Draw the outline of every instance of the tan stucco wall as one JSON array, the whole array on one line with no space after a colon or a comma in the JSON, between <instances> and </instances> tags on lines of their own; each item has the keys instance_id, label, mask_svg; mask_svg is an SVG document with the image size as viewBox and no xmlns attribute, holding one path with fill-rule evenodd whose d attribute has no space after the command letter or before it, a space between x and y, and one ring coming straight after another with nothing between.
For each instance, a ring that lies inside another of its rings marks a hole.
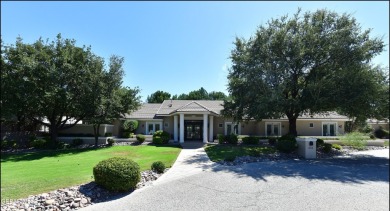
<instances>
[{"instance_id":1,"label":"tan stucco wall","mask_svg":"<svg viewBox=\"0 0 390 211\"><path fill-rule=\"evenodd\" d=\"M309 121L307 120L297 120L297 132L299 136L322 136L322 127L323 123L337 123L337 134L341 134L340 135L344 134L345 122L343 121L333 121L313 120ZM310 128L309 125L310 123L314 123L313 128Z\"/></svg>"}]
</instances>

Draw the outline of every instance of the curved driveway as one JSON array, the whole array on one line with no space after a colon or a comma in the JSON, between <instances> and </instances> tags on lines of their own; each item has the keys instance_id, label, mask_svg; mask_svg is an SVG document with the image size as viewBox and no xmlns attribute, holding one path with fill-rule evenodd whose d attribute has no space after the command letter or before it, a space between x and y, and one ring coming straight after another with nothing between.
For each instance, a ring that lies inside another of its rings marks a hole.
<instances>
[{"instance_id":1,"label":"curved driveway","mask_svg":"<svg viewBox=\"0 0 390 211\"><path fill-rule=\"evenodd\" d=\"M187 149L194 147L185 145L177 160L171 169L150 186L135 191L129 195L117 200L96 204L85 208L82 210L328 210L389 210L389 150L368 152L364 155L354 155L350 157L334 159L270 161L246 164L239 166L231 167L218 165L210 161L202 148L196 149ZM377 156L379 151L382 156Z\"/></svg>"}]
</instances>

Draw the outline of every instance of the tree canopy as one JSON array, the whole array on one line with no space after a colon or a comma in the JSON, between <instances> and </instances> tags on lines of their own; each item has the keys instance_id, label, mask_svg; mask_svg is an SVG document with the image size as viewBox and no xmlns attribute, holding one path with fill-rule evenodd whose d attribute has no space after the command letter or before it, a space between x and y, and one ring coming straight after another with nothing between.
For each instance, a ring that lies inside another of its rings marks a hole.
<instances>
[{"instance_id":1,"label":"tree canopy","mask_svg":"<svg viewBox=\"0 0 390 211\"><path fill-rule=\"evenodd\" d=\"M229 70L228 79L228 90L233 99L225 101L224 115L239 120L274 118L285 116L289 119L289 133L297 135L296 126L296 119L303 113L320 113L330 111L339 111L351 117L355 116L374 116L388 109L388 98L386 104L379 101L384 100L386 89L388 94L388 78L381 69L370 64L371 59L383 51L384 44L381 38L372 38L370 34L371 30L362 30L360 26L350 14L339 14L323 9L302 14L300 10L291 17L286 16L268 21L267 25L261 25L250 39L236 38L231 54L232 66Z\"/></svg>"},{"instance_id":2,"label":"tree canopy","mask_svg":"<svg viewBox=\"0 0 390 211\"><path fill-rule=\"evenodd\" d=\"M104 59L92 53L91 47L79 47L75 45L76 41L72 39L63 39L59 33L56 40L51 42L45 41L41 38L32 44L23 43L22 39L18 37L15 45L3 46L1 54L2 58L2 98L1 102L2 110L2 117L7 118L14 116L21 116L43 125L48 126L53 141L55 141L59 130L65 129L73 126L81 120L94 116L101 106L113 102L112 98L107 96L112 95L111 91L117 89L121 82L122 78L121 67L114 67L117 65L121 66L123 61L117 57L112 57L111 59L109 71L105 71L104 63ZM127 100L131 99L134 100L135 94L139 92L134 91L131 95L127 94ZM121 98L122 106L128 102ZM68 120L74 120L74 123L68 125Z\"/></svg>"},{"instance_id":3,"label":"tree canopy","mask_svg":"<svg viewBox=\"0 0 390 211\"><path fill-rule=\"evenodd\" d=\"M223 92L215 91L213 91L209 93L202 87L198 90L191 91L187 94L183 93L178 96L177 95L173 95L172 98L174 100L224 100L228 98Z\"/></svg>"},{"instance_id":4,"label":"tree canopy","mask_svg":"<svg viewBox=\"0 0 390 211\"><path fill-rule=\"evenodd\" d=\"M150 103L161 103L165 100L169 100L171 98L171 94L170 93L158 90L159 91L157 91L153 93L149 96L147 96L147 102Z\"/></svg>"}]
</instances>

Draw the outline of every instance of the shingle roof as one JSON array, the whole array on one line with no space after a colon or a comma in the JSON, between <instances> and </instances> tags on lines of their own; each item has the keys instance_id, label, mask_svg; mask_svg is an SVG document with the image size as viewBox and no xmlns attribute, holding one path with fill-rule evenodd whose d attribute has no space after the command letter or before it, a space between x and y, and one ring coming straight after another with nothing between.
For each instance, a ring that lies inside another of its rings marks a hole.
<instances>
[{"instance_id":1,"label":"shingle roof","mask_svg":"<svg viewBox=\"0 0 390 211\"><path fill-rule=\"evenodd\" d=\"M223 109L223 101L199 100L165 100L162 104L160 108L157 113L157 115L169 115L176 112L184 112L209 111L216 114L220 114L222 109Z\"/></svg>"},{"instance_id":2,"label":"shingle roof","mask_svg":"<svg viewBox=\"0 0 390 211\"><path fill-rule=\"evenodd\" d=\"M219 115L223 109L223 101L219 100L166 100L161 104L156 104L146 103L142 105L140 109L130 114L126 114L124 118L137 119L151 119L158 118L158 116L168 116L174 113L179 112L210 112ZM336 119L345 120L349 118L347 116L341 115L336 112L325 112L327 113L316 114L312 114L306 113L298 117L298 119L331 119L338 120ZM287 119L287 117L283 117L279 119Z\"/></svg>"},{"instance_id":3,"label":"shingle roof","mask_svg":"<svg viewBox=\"0 0 390 211\"><path fill-rule=\"evenodd\" d=\"M131 113L132 114L127 114L126 113L125 118L136 119L153 119L161 105L161 104L148 103L144 103L138 110Z\"/></svg>"}]
</instances>

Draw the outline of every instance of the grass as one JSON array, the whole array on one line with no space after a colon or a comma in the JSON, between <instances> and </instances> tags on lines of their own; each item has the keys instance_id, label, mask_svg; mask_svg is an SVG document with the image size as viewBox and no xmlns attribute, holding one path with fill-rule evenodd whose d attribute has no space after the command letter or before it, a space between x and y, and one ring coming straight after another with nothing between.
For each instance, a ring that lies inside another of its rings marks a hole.
<instances>
[{"instance_id":1,"label":"grass","mask_svg":"<svg viewBox=\"0 0 390 211\"><path fill-rule=\"evenodd\" d=\"M273 153L277 150L272 147L260 146L242 146L222 145L209 145L205 147L205 150L207 154L210 159L211 160L215 162L220 161L227 159L231 159L235 157L242 156L250 155L251 156L259 156L260 154L269 153Z\"/></svg>"},{"instance_id":2,"label":"grass","mask_svg":"<svg viewBox=\"0 0 390 211\"><path fill-rule=\"evenodd\" d=\"M367 140L371 139L370 138L364 134L359 132L351 132L353 133L349 133L344 136L340 137L340 141L341 140L343 145L352 147L359 150L363 150L367 145Z\"/></svg>"},{"instance_id":3,"label":"grass","mask_svg":"<svg viewBox=\"0 0 390 211\"><path fill-rule=\"evenodd\" d=\"M384 146L389 147L389 141L387 140L385 141L384 142Z\"/></svg>"},{"instance_id":4,"label":"grass","mask_svg":"<svg viewBox=\"0 0 390 211\"><path fill-rule=\"evenodd\" d=\"M95 165L102 160L112 157L126 157L131 159L138 163L142 171L150 168L152 163L156 161L162 161L168 167L174 163L181 149L175 146L148 146L143 145L139 146L116 146L107 148L93 149L76 149L18 154L1 155L1 194L2 198L11 199L18 199L58 189L81 184L93 181L93 175L92 170Z\"/></svg>"}]
</instances>

